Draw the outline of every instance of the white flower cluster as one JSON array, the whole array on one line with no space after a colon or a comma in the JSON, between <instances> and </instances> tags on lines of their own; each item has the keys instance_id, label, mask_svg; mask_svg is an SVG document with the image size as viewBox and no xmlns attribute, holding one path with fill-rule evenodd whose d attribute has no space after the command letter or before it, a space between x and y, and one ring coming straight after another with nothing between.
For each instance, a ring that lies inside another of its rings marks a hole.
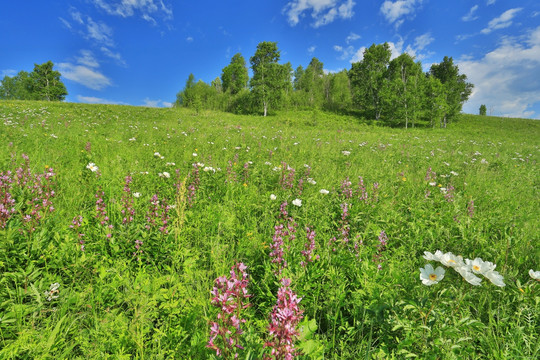
<instances>
[{"instance_id":1,"label":"white flower cluster","mask_svg":"<svg viewBox=\"0 0 540 360\"><path fill-rule=\"evenodd\" d=\"M451 267L463 277L467 282L478 287L481 283L482 279L475 275L481 275L488 279L495 285L501 287L506 286L502 275L495 270L496 265L489 261L485 261L478 257L473 260L465 259L461 256L449 252L444 253L438 249L434 254L427 251L424 252L424 258L429 261L436 261L447 267ZM420 278L424 285L432 285L437 283L444 278L444 269L439 266L435 270L431 264L427 264L425 267L420 269Z\"/></svg>"},{"instance_id":2,"label":"white flower cluster","mask_svg":"<svg viewBox=\"0 0 540 360\"><path fill-rule=\"evenodd\" d=\"M50 287L49 291L45 291L44 294L46 297L48 301L50 301L59 297L59 290L60 284L58 283L54 283L50 285Z\"/></svg>"},{"instance_id":3,"label":"white flower cluster","mask_svg":"<svg viewBox=\"0 0 540 360\"><path fill-rule=\"evenodd\" d=\"M158 173L158 176L164 178L170 178L170 173L166 172L162 172L164 173Z\"/></svg>"}]
</instances>

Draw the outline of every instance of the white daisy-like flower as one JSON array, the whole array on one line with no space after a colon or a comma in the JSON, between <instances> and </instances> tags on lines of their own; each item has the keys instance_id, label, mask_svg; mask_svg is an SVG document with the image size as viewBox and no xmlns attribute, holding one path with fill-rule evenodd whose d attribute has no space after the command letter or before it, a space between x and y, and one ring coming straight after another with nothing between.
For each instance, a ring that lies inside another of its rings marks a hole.
<instances>
[{"instance_id":1,"label":"white daisy-like flower","mask_svg":"<svg viewBox=\"0 0 540 360\"><path fill-rule=\"evenodd\" d=\"M157 174L161 177L166 178L170 178L170 173L166 172L161 173Z\"/></svg>"},{"instance_id":2,"label":"white daisy-like flower","mask_svg":"<svg viewBox=\"0 0 540 360\"><path fill-rule=\"evenodd\" d=\"M316 181L312 178L307 178L307 182L313 185L317 184L316 183Z\"/></svg>"},{"instance_id":3,"label":"white daisy-like flower","mask_svg":"<svg viewBox=\"0 0 540 360\"><path fill-rule=\"evenodd\" d=\"M435 182L429 182L429 185L431 186L435 186L438 184Z\"/></svg>"},{"instance_id":4,"label":"white daisy-like flower","mask_svg":"<svg viewBox=\"0 0 540 360\"><path fill-rule=\"evenodd\" d=\"M496 265L491 262L487 261L484 261L480 258L478 257L473 260L468 259L464 259L469 269L476 274L480 274L484 275L490 271L493 271L496 267Z\"/></svg>"},{"instance_id":5,"label":"white daisy-like flower","mask_svg":"<svg viewBox=\"0 0 540 360\"><path fill-rule=\"evenodd\" d=\"M154 152L154 156L157 157L161 157L161 156L159 152Z\"/></svg>"},{"instance_id":6,"label":"white daisy-like flower","mask_svg":"<svg viewBox=\"0 0 540 360\"><path fill-rule=\"evenodd\" d=\"M352 153L349 151L344 150L343 152L342 150L342 154L346 156L348 156Z\"/></svg>"},{"instance_id":7,"label":"white daisy-like flower","mask_svg":"<svg viewBox=\"0 0 540 360\"><path fill-rule=\"evenodd\" d=\"M535 271L532 269L530 269L529 272L530 277L535 280L540 281L540 271Z\"/></svg>"},{"instance_id":8,"label":"white daisy-like flower","mask_svg":"<svg viewBox=\"0 0 540 360\"><path fill-rule=\"evenodd\" d=\"M504 287L507 285L505 285L503 276L496 271L494 270L486 273L486 274L483 275L488 279L495 285L500 287Z\"/></svg>"},{"instance_id":9,"label":"white daisy-like flower","mask_svg":"<svg viewBox=\"0 0 540 360\"><path fill-rule=\"evenodd\" d=\"M90 163L85 167L88 169L92 171L92 172L96 172L100 169L93 163Z\"/></svg>"},{"instance_id":10,"label":"white daisy-like flower","mask_svg":"<svg viewBox=\"0 0 540 360\"><path fill-rule=\"evenodd\" d=\"M272 164L270 162L266 161L264 164L268 166L271 166Z\"/></svg>"},{"instance_id":11,"label":"white daisy-like flower","mask_svg":"<svg viewBox=\"0 0 540 360\"><path fill-rule=\"evenodd\" d=\"M277 197L275 194L271 194L270 196L270 200L274 201L275 199L276 201Z\"/></svg>"},{"instance_id":12,"label":"white daisy-like flower","mask_svg":"<svg viewBox=\"0 0 540 360\"><path fill-rule=\"evenodd\" d=\"M479 286L481 283L482 279L473 274L468 267L469 266L459 266L454 268L456 272L458 272L466 281L475 286Z\"/></svg>"},{"instance_id":13,"label":"white daisy-like flower","mask_svg":"<svg viewBox=\"0 0 540 360\"><path fill-rule=\"evenodd\" d=\"M456 176L460 175L458 173L454 171L450 171L451 175Z\"/></svg>"},{"instance_id":14,"label":"white daisy-like flower","mask_svg":"<svg viewBox=\"0 0 540 360\"><path fill-rule=\"evenodd\" d=\"M175 166L175 163L173 162L168 162L167 161L166 166Z\"/></svg>"},{"instance_id":15,"label":"white daisy-like flower","mask_svg":"<svg viewBox=\"0 0 540 360\"><path fill-rule=\"evenodd\" d=\"M301 207L302 205L302 200L297 198L298 199L293 200L292 203L294 205L298 207Z\"/></svg>"},{"instance_id":16,"label":"white daisy-like flower","mask_svg":"<svg viewBox=\"0 0 540 360\"><path fill-rule=\"evenodd\" d=\"M138 198L142 195L138 192L134 192L133 195L135 198Z\"/></svg>"},{"instance_id":17,"label":"white daisy-like flower","mask_svg":"<svg viewBox=\"0 0 540 360\"><path fill-rule=\"evenodd\" d=\"M209 166L205 167L204 166L203 171L208 172L212 171L214 173L217 171L212 167L207 167Z\"/></svg>"},{"instance_id":18,"label":"white daisy-like flower","mask_svg":"<svg viewBox=\"0 0 540 360\"><path fill-rule=\"evenodd\" d=\"M325 189L321 189L319 192L324 195L330 194L329 193L329 191Z\"/></svg>"},{"instance_id":19,"label":"white daisy-like flower","mask_svg":"<svg viewBox=\"0 0 540 360\"><path fill-rule=\"evenodd\" d=\"M444 275L445 271L442 267L438 266L435 270L431 264L427 264L426 263L425 268L420 268L420 279L424 285L430 286L431 285L436 284L444 278Z\"/></svg>"},{"instance_id":20,"label":"white daisy-like flower","mask_svg":"<svg viewBox=\"0 0 540 360\"><path fill-rule=\"evenodd\" d=\"M435 261L440 262L442 257L444 254L441 250L437 250L434 255L432 252L424 251L424 259L428 260L429 261Z\"/></svg>"},{"instance_id":21,"label":"white daisy-like flower","mask_svg":"<svg viewBox=\"0 0 540 360\"><path fill-rule=\"evenodd\" d=\"M465 266L462 256L458 255L455 255L449 251L441 256L440 261L444 266L455 268Z\"/></svg>"},{"instance_id":22,"label":"white daisy-like flower","mask_svg":"<svg viewBox=\"0 0 540 360\"><path fill-rule=\"evenodd\" d=\"M197 157L199 155L197 153L193 153L192 155L193 157Z\"/></svg>"}]
</instances>

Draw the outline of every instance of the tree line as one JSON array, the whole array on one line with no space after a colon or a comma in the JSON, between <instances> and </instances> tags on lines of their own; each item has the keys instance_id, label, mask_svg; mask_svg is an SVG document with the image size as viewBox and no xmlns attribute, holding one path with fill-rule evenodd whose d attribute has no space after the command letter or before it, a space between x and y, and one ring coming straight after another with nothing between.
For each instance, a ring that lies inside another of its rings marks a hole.
<instances>
[{"instance_id":1,"label":"tree line","mask_svg":"<svg viewBox=\"0 0 540 360\"><path fill-rule=\"evenodd\" d=\"M229 65L223 68L221 75L208 84L201 80L195 81L194 75L190 74L183 89L177 94L175 106L193 108L197 111L208 109L250 114L260 113L266 116L269 111L289 109L321 109L338 112L353 112L364 118L377 120L393 126L413 127L418 124L444 127L458 117L464 104L472 92L473 84L467 82L467 76L461 73L452 58L445 56L441 63L432 65L428 71L424 72L421 63L405 52L392 60L389 44L374 44L364 51L362 60L352 64L351 69L329 74L323 70L323 63L314 57L305 69L301 64L294 70L289 62L280 65L280 52L275 42L260 42L255 53L249 60L253 76L249 78L246 61L240 53L233 56Z\"/></svg>"},{"instance_id":2,"label":"tree line","mask_svg":"<svg viewBox=\"0 0 540 360\"><path fill-rule=\"evenodd\" d=\"M6 75L0 82L0 99L11 100L34 100L57 101L62 101L68 93L64 84L60 79L61 73L53 69L54 65L51 61L49 61L40 65L36 63L33 70L30 74L24 70L12 77Z\"/></svg>"}]
</instances>

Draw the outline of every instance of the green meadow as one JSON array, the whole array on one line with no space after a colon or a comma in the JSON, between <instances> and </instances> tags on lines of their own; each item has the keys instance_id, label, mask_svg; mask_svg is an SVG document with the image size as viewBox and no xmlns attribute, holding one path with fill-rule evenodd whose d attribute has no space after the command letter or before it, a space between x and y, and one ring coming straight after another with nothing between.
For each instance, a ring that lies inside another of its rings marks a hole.
<instances>
[{"instance_id":1,"label":"green meadow","mask_svg":"<svg viewBox=\"0 0 540 360\"><path fill-rule=\"evenodd\" d=\"M264 118L182 108L155 108L39 102L1 101L0 110L0 359L234 359L289 358L278 352L289 346L299 359L537 359L540 355L540 284L528 272L540 270L540 175L538 164L540 145L540 121L464 115L444 129L422 128L397 129L343 115L314 111L281 112ZM473 284L445 258L424 259L425 251L435 254L437 250L461 256L471 275L476 257L496 265L497 278L475 273L481 283ZM428 264L442 270L422 281L421 274Z\"/></svg>"}]
</instances>

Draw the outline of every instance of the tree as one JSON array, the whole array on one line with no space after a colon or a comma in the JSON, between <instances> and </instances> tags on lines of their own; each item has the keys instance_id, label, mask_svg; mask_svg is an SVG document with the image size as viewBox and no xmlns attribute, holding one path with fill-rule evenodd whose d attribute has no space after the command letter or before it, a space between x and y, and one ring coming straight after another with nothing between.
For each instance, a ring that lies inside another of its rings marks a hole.
<instances>
[{"instance_id":1,"label":"tree","mask_svg":"<svg viewBox=\"0 0 540 360\"><path fill-rule=\"evenodd\" d=\"M352 101L350 87L350 83L347 71L345 70L336 73L327 75L329 79L329 95L326 101L326 107L332 110L342 110L350 108L352 104Z\"/></svg>"},{"instance_id":2,"label":"tree","mask_svg":"<svg viewBox=\"0 0 540 360\"><path fill-rule=\"evenodd\" d=\"M21 71L14 77L5 76L0 85L0 99L33 100L62 101L68 93L65 86L60 79L61 74L57 71L53 70L53 63L49 61L41 65L35 64L33 72L29 73L25 71Z\"/></svg>"},{"instance_id":3,"label":"tree","mask_svg":"<svg viewBox=\"0 0 540 360\"><path fill-rule=\"evenodd\" d=\"M430 74L440 80L446 91L446 101L448 105L447 111L443 119L443 127L446 127L447 122L449 122L457 118L461 111L463 103L467 101L472 92L474 85L467 82L467 76L464 74L459 74L459 69L457 65L454 65L452 57L445 56L443 60L440 64L433 64L430 69Z\"/></svg>"},{"instance_id":4,"label":"tree","mask_svg":"<svg viewBox=\"0 0 540 360\"><path fill-rule=\"evenodd\" d=\"M423 101L424 115L425 119L430 123L430 126L435 127L435 125L438 121L443 127L443 119L448 110L446 90L440 80L426 73L426 76L424 90L424 103Z\"/></svg>"},{"instance_id":5,"label":"tree","mask_svg":"<svg viewBox=\"0 0 540 360\"><path fill-rule=\"evenodd\" d=\"M479 109L479 115L484 116L486 116L487 110L486 105L482 104Z\"/></svg>"},{"instance_id":6,"label":"tree","mask_svg":"<svg viewBox=\"0 0 540 360\"><path fill-rule=\"evenodd\" d=\"M385 85L386 71L388 67L391 55L391 51L388 43L376 45L374 44L364 51L363 58L360 62L353 63L349 75L353 97L353 103L365 112L367 116L378 120L381 116L383 107L382 90Z\"/></svg>"},{"instance_id":7,"label":"tree","mask_svg":"<svg viewBox=\"0 0 540 360\"><path fill-rule=\"evenodd\" d=\"M256 52L250 59L251 67L253 72L253 76L250 82L253 96L256 101L263 106L263 113L266 117L269 105L277 105L282 98L283 92L290 85L291 69L291 65L280 65L278 62L280 58L280 53L277 48L277 43L273 42L262 42L258 44Z\"/></svg>"},{"instance_id":8,"label":"tree","mask_svg":"<svg viewBox=\"0 0 540 360\"><path fill-rule=\"evenodd\" d=\"M424 77L420 62L414 62L414 60L409 54L404 53L391 61L387 71L388 85L385 89L383 98L387 119L393 122L405 120L405 128L408 128L409 122L414 126L416 120L420 115L423 94L421 93Z\"/></svg>"},{"instance_id":9,"label":"tree","mask_svg":"<svg viewBox=\"0 0 540 360\"><path fill-rule=\"evenodd\" d=\"M38 100L56 101L60 101L64 100L66 95L68 94L65 86L60 79L60 72L53 70L53 63L49 61L41 65L35 64L33 72L30 75L33 81L33 92Z\"/></svg>"},{"instance_id":10,"label":"tree","mask_svg":"<svg viewBox=\"0 0 540 360\"><path fill-rule=\"evenodd\" d=\"M248 80L249 78L245 60L241 54L238 53L233 56L229 65L222 69L221 79L224 92L229 92L232 94L236 94L247 87Z\"/></svg>"},{"instance_id":11,"label":"tree","mask_svg":"<svg viewBox=\"0 0 540 360\"><path fill-rule=\"evenodd\" d=\"M180 107L180 106L189 107L193 105L194 98L193 89L195 85L195 78L194 76L191 72L186 81L186 86L185 84L184 89L177 94L177 98L175 104Z\"/></svg>"}]
</instances>

